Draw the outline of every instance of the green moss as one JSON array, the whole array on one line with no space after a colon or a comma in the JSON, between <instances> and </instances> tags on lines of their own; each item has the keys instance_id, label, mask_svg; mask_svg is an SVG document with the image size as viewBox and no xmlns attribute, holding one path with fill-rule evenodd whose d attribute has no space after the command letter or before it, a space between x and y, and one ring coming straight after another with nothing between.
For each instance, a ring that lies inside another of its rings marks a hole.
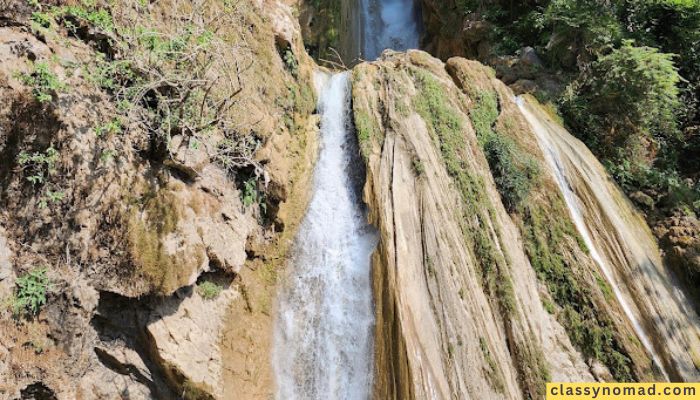
<instances>
[{"instance_id":1,"label":"green moss","mask_svg":"<svg viewBox=\"0 0 700 400\"><path fill-rule=\"evenodd\" d=\"M487 141L493 134L493 127L499 115L498 104L496 93L492 91L479 91L477 94L476 101L470 112L470 119L471 119L480 143Z\"/></svg>"},{"instance_id":2,"label":"green moss","mask_svg":"<svg viewBox=\"0 0 700 400\"><path fill-rule=\"evenodd\" d=\"M354 117L354 122L361 153L366 160L369 155L373 140L381 140L382 136L383 136L376 121L368 112L363 109L355 108L353 115Z\"/></svg>"},{"instance_id":3,"label":"green moss","mask_svg":"<svg viewBox=\"0 0 700 400\"><path fill-rule=\"evenodd\" d=\"M596 282L598 285L606 300L611 301L615 299L612 288L606 280L596 273L595 276Z\"/></svg>"},{"instance_id":4,"label":"green moss","mask_svg":"<svg viewBox=\"0 0 700 400\"><path fill-rule=\"evenodd\" d=\"M539 279L546 285L552 298L563 310L556 316L566 330L573 344L583 351L585 355L596 358L608 367L617 381L632 381L631 361L617 336L614 322L605 315L600 313L593 302L592 288L576 270L576 266L570 264L571 260L565 259L562 255L571 253L570 242L579 236L568 218L561 218L567 213L562 200L555 195L550 195L541 202L550 206L546 209L537 202L529 202L522 211L522 229L527 253Z\"/></svg>"},{"instance_id":5,"label":"green moss","mask_svg":"<svg viewBox=\"0 0 700 400\"><path fill-rule=\"evenodd\" d=\"M454 177L460 175L464 169L461 157L467 149L467 144L462 131L464 122L457 112L444 96L444 87L431 75L423 70L413 69L420 92L413 100L415 108L427 124L437 141L447 167L448 173Z\"/></svg>"},{"instance_id":6,"label":"green moss","mask_svg":"<svg viewBox=\"0 0 700 400\"><path fill-rule=\"evenodd\" d=\"M498 190L507 209L512 212L526 200L531 190L537 183L540 173L539 165L532 156L518 147L513 139L505 133L494 131L493 127L499 116L498 103L496 93L491 91L477 91L475 104L470 112L470 116L480 144L484 152L492 172ZM511 131L514 125L509 119L503 123L503 129Z\"/></svg>"},{"instance_id":7,"label":"green moss","mask_svg":"<svg viewBox=\"0 0 700 400\"><path fill-rule=\"evenodd\" d=\"M426 123L442 154L448 173L453 179L462 197L463 210L462 231L466 242L473 251L481 270L482 286L500 305L504 318L509 318L515 306L515 298L512 282L507 272L507 260L494 244L494 235L498 237L499 231L492 232L491 222L495 216L495 210L487 197L484 182L480 177L472 173L467 162L469 144L463 131L464 122L458 111L445 96L444 87L434 76L424 70L412 69L419 93L413 98L414 107Z\"/></svg>"},{"instance_id":8,"label":"green moss","mask_svg":"<svg viewBox=\"0 0 700 400\"><path fill-rule=\"evenodd\" d=\"M172 255L165 250L164 239L169 235L176 232L183 206L169 190L160 190L145 199L142 210L132 210L128 222L128 233L129 249L136 268L136 274L145 278L156 292L163 294L168 294L182 285L194 269L203 262L205 255L202 247L180 249Z\"/></svg>"},{"instance_id":9,"label":"green moss","mask_svg":"<svg viewBox=\"0 0 700 400\"><path fill-rule=\"evenodd\" d=\"M487 376L493 388L499 393L504 393L505 387L504 378L502 372L497 364L493 358L488 347L488 343L486 341L484 337L479 337L479 343L482 354L490 370Z\"/></svg>"},{"instance_id":10,"label":"green moss","mask_svg":"<svg viewBox=\"0 0 700 400\"><path fill-rule=\"evenodd\" d=\"M549 314L554 315L556 310L555 307L554 303L552 303L549 299L543 298L542 300L542 304L544 308Z\"/></svg>"}]
</instances>

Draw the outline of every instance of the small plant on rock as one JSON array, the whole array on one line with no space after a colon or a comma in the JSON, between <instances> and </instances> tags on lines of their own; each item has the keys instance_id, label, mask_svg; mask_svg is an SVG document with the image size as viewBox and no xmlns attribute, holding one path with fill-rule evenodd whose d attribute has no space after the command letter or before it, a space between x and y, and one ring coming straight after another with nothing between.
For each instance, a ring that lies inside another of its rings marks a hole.
<instances>
[{"instance_id":1,"label":"small plant on rock","mask_svg":"<svg viewBox=\"0 0 700 400\"><path fill-rule=\"evenodd\" d=\"M288 48L284 50L283 57L284 62L286 67L291 74L296 77L299 73L299 64L290 46Z\"/></svg>"},{"instance_id":2,"label":"small plant on rock","mask_svg":"<svg viewBox=\"0 0 700 400\"><path fill-rule=\"evenodd\" d=\"M64 90L65 86L51 70L48 64L43 62L34 63L34 71L30 74L21 74L20 79L27 85L32 86L32 93L38 102L44 103L52 101L56 93Z\"/></svg>"},{"instance_id":3,"label":"small plant on rock","mask_svg":"<svg viewBox=\"0 0 700 400\"><path fill-rule=\"evenodd\" d=\"M412 164L413 170L416 176L420 176L424 175L425 171L425 166L423 162L419 159L415 158L412 162Z\"/></svg>"},{"instance_id":4,"label":"small plant on rock","mask_svg":"<svg viewBox=\"0 0 700 400\"><path fill-rule=\"evenodd\" d=\"M196 287L197 292L203 299L208 300L212 300L219 296L222 290L223 290L222 286L210 281L204 281L204 282L197 284L197 289Z\"/></svg>"},{"instance_id":5,"label":"small plant on rock","mask_svg":"<svg viewBox=\"0 0 700 400\"><path fill-rule=\"evenodd\" d=\"M54 170L55 164L58 161L59 155L58 151L52 147L49 147L45 152L35 152L30 154L26 152L21 152L18 156L17 161L23 171L27 174L26 179L30 182L35 185L43 183Z\"/></svg>"},{"instance_id":6,"label":"small plant on rock","mask_svg":"<svg viewBox=\"0 0 700 400\"><path fill-rule=\"evenodd\" d=\"M35 268L18 278L16 282L16 287L13 305L13 310L16 315L24 313L31 315L36 315L47 302L47 292L50 290L51 282L47 275L47 268Z\"/></svg>"}]
</instances>

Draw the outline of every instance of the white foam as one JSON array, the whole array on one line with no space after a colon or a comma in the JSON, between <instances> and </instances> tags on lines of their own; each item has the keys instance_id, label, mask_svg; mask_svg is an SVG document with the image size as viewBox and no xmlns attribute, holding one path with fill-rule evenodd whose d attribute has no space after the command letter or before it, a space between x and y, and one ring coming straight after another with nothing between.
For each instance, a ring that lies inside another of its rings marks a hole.
<instances>
[{"instance_id":1,"label":"white foam","mask_svg":"<svg viewBox=\"0 0 700 400\"><path fill-rule=\"evenodd\" d=\"M350 85L347 72L327 77L318 76L315 81L320 87L319 110L321 114L321 150L314 174L313 194L307 213L300 227L289 268L290 277L280 292L274 340L273 366L277 383L276 398L280 400L334 399L365 400L369 398L372 379L372 345L374 321L370 275L370 256L377 242L377 234L366 222L366 217L351 177L355 163L359 162L350 127Z\"/></svg>"}]
</instances>

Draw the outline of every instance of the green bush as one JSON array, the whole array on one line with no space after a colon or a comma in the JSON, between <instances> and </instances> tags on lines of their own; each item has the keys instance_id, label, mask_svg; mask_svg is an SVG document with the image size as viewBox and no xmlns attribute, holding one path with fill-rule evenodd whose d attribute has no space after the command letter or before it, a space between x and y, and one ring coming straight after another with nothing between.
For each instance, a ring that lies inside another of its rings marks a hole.
<instances>
[{"instance_id":1,"label":"green bush","mask_svg":"<svg viewBox=\"0 0 700 400\"><path fill-rule=\"evenodd\" d=\"M646 150L650 141L662 146L666 141L679 135L676 112L680 105L678 98L679 91L677 85L681 80L670 54L661 53L656 49L648 47L635 47L627 40L622 46L592 64L589 72L570 85L562 101L561 109L567 121L592 149L604 158L616 163L626 159L636 162L643 162L647 157Z\"/></svg>"},{"instance_id":2,"label":"green bush","mask_svg":"<svg viewBox=\"0 0 700 400\"><path fill-rule=\"evenodd\" d=\"M16 315L23 313L34 315L38 314L42 306L46 305L47 299L46 295L51 286L51 282L47 275L47 268L36 268L17 278L13 304L13 310Z\"/></svg>"},{"instance_id":3,"label":"green bush","mask_svg":"<svg viewBox=\"0 0 700 400\"><path fill-rule=\"evenodd\" d=\"M43 152L33 152L35 153L20 152L17 158L17 162L21 168L27 180L28 181L35 185L41 184L45 182L51 174L55 172L55 165L59 158L59 154L57 150L52 147L50 147Z\"/></svg>"},{"instance_id":4,"label":"green bush","mask_svg":"<svg viewBox=\"0 0 700 400\"><path fill-rule=\"evenodd\" d=\"M42 103L52 101L57 92L64 90L65 86L51 70L48 64L44 62L38 62L33 65L33 71L29 74L21 74L20 79L27 85L32 87L32 93L36 99L38 101Z\"/></svg>"},{"instance_id":5,"label":"green bush","mask_svg":"<svg viewBox=\"0 0 700 400\"><path fill-rule=\"evenodd\" d=\"M682 74L685 78L696 82L700 77L700 3L696 0L628 0L623 18L633 38L648 46L659 47L663 52L679 54L678 63Z\"/></svg>"},{"instance_id":6,"label":"green bush","mask_svg":"<svg viewBox=\"0 0 700 400\"><path fill-rule=\"evenodd\" d=\"M201 283L198 283L196 288L197 292L202 298L206 300L210 300L214 299L219 296L223 288L223 287L213 282L209 281L205 281Z\"/></svg>"},{"instance_id":7,"label":"green bush","mask_svg":"<svg viewBox=\"0 0 700 400\"><path fill-rule=\"evenodd\" d=\"M550 55L556 58L563 49L572 47L583 50L592 55L600 54L620 41L623 36L623 28L617 19L613 8L602 4L598 1L592 0L551 0L544 12L542 22L546 27L551 27L552 35L556 40L552 41L550 47Z\"/></svg>"},{"instance_id":8,"label":"green bush","mask_svg":"<svg viewBox=\"0 0 700 400\"><path fill-rule=\"evenodd\" d=\"M494 134L484 143L484 150L488 161L497 187L507 209L512 212L521 205L527 198L530 192L537 182L540 175L539 165L533 157L525 153L516 146L512 139L504 135Z\"/></svg>"},{"instance_id":9,"label":"green bush","mask_svg":"<svg viewBox=\"0 0 700 400\"><path fill-rule=\"evenodd\" d=\"M476 102L470 111L470 118L476 131L477 137L487 159L498 190L507 209L512 212L527 198L532 188L536 183L540 173L539 165L533 157L521 150L509 136L495 132L493 128L499 115L497 96L495 92L485 91L478 94ZM510 129L511 123L505 123L506 129Z\"/></svg>"}]
</instances>

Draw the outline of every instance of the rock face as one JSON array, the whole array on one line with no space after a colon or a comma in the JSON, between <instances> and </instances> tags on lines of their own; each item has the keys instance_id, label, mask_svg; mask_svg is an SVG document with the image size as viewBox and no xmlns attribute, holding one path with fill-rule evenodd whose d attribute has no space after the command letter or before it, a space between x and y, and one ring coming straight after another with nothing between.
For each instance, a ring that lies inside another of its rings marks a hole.
<instances>
[{"instance_id":1,"label":"rock face","mask_svg":"<svg viewBox=\"0 0 700 400\"><path fill-rule=\"evenodd\" d=\"M235 389L243 398L268 397L274 387L268 378L257 382L245 371L228 365L227 352L239 332L228 325L231 317L237 326L255 327L261 339L270 328L275 271L303 213L308 180L315 155L314 97L311 80L312 61L305 53L299 27L289 5L277 1L205 2L119 3L65 7L62 1L41 4L41 9L20 0L0 4L0 192L0 399L24 398L39 392L56 399L167 398L223 399ZM17 278L44 268L49 282L46 303L35 316L16 308ZM194 67L184 72L168 60L170 50L200 31L196 49L206 48L208 61L201 72ZM197 95L196 106L167 117L163 104L183 85L194 84L173 105ZM269 376L269 341L247 348L247 356L257 360L259 376ZM155 71L168 76L140 87L143 97L127 97L136 92L133 82L150 79ZM221 293L204 300L198 287L215 280ZM145 33L128 43L125 38L138 32L132 24L160 34L161 42ZM98 22L73 15L81 9L103 18ZM212 83L205 91L195 91L202 80ZM202 73L197 78L184 78L177 73ZM162 126L181 126L162 135ZM143 50L150 56L140 58L130 53ZM186 126L180 121L198 115ZM200 111L212 106L212 115Z\"/></svg>"},{"instance_id":2,"label":"rock face","mask_svg":"<svg viewBox=\"0 0 700 400\"><path fill-rule=\"evenodd\" d=\"M370 219L379 228L381 239L373 260L376 310L375 398L540 398L544 382L607 379L624 377L642 379L653 376L649 360L619 305L609 297L593 262L575 230L551 174L532 174L533 183L525 200L514 206L500 171L509 159L493 154L501 142L517 163L527 154L533 169L544 171L547 167L532 131L515 106L513 93L495 78L492 70L475 62L457 58L449 60L446 65L422 52L410 51L406 54L385 53L381 60L355 67L353 93L355 123L368 168L365 198L371 211ZM601 349L581 337L603 335L611 340ZM620 358L596 360L602 352ZM586 324L572 323L572 318L586 320Z\"/></svg>"}]
</instances>

